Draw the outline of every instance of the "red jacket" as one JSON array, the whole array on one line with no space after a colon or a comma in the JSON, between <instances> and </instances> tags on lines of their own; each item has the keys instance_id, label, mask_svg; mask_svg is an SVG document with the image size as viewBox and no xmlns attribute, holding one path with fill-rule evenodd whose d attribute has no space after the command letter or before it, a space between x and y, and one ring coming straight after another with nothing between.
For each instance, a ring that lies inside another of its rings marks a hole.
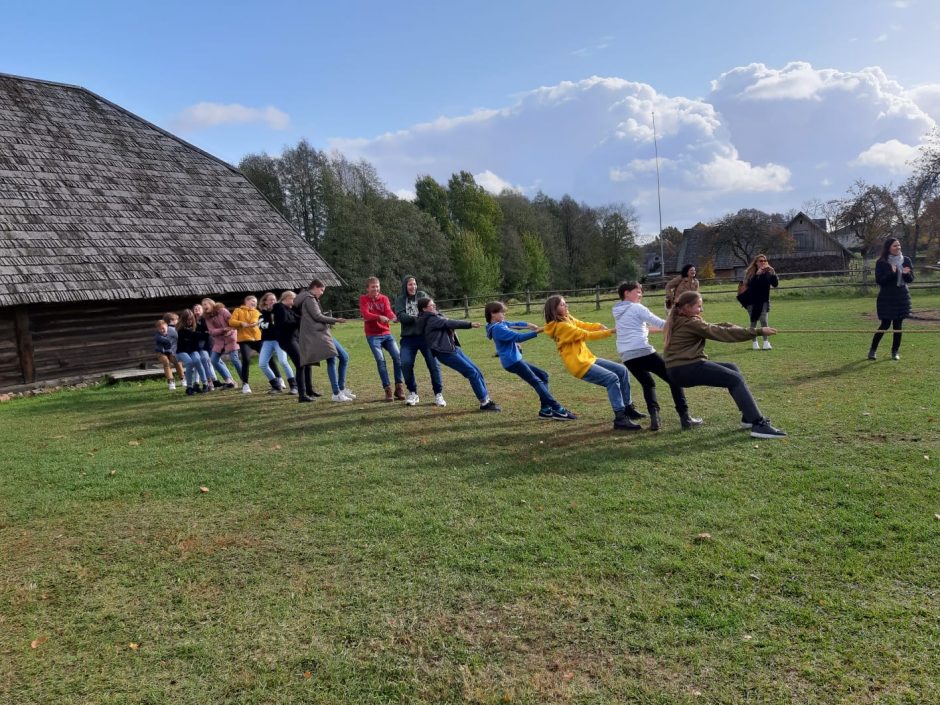
<instances>
[{"instance_id":1,"label":"red jacket","mask_svg":"<svg viewBox=\"0 0 940 705\"><path fill-rule=\"evenodd\" d=\"M379 320L379 316L385 316L391 321L397 320L389 299L384 294L380 294L374 299L367 295L360 296L359 302L360 312L364 320L364 328L366 336L378 336L390 334L390 328L388 323L383 323Z\"/></svg>"}]
</instances>

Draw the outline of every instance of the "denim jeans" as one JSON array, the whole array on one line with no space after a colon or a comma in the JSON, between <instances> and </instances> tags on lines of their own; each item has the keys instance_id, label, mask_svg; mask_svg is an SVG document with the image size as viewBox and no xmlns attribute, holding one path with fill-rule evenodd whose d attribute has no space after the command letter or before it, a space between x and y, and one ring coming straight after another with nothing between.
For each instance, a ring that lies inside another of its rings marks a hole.
<instances>
[{"instance_id":1,"label":"denim jeans","mask_svg":"<svg viewBox=\"0 0 940 705\"><path fill-rule=\"evenodd\" d=\"M401 350L400 357L404 379L407 389L411 392L417 393L417 385L414 372L415 363L418 351L420 351L425 361L430 374L432 387L434 394L442 393L443 387L439 364L427 344L423 335L415 335L413 336L401 336L400 341Z\"/></svg>"},{"instance_id":2,"label":"denim jeans","mask_svg":"<svg viewBox=\"0 0 940 705\"><path fill-rule=\"evenodd\" d=\"M458 347L454 353L446 353L436 352L435 354L440 363L445 365L456 371L469 380L472 389L477 398L482 404L488 399L488 393L485 381L482 373L476 365L464 354L462 350Z\"/></svg>"},{"instance_id":3,"label":"denim jeans","mask_svg":"<svg viewBox=\"0 0 940 705\"><path fill-rule=\"evenodd\" d=\"M198 353L177 352L177 359L183 363L185 372L185 383L187 387L192 387L201 375L201 366L198 362Z\"/></svg>"},{"instance_id":4,"label":"denim jeans","mask_svg":"<svg viewBox=\"0 0 940 705\"><path fill-rule=\"evenodd\" d=\"M668 372L670 380L675 384L682 387L706 386L727 388L742 414L742 420L752 423L762 418L761 414L742 374L734 363L719 363L706 360L669 368Z\"/></svg>"},{"instance_id":5,"label":"denim jeans","mask_svg":"<svg viewBox=\"0 0 940 705\"><path fill-rule=\"evenodd\" d=\"M278 363L283 367L284 373L289 380L294 378L287 354L275 340L262 341L259 357L259 368L269 381L274 379L278 376L272 369L270 363L272 357L276 355Z\"/></svg>"},{"instance_id":6,"label":"denim jeans","mask_svg":"<svg viewBox=\"0 0 940 705\"><path fill-rule=\"evenodd\" d=\"M224 380L232 380L231 375L226 366L221 360L223 354L212 351L211 356L212 363L223 376ZM230 360L233 364L236 370L236 374L241 377L241 364L238 350L233 350L224 354L228 356Z\"/></svg>"},{"instance_id":7,"label":"denim jeans","mask_svg":"<svg viewBox=\"0 0 940 705\"><path fill-rule=\"evenodd\" d=\"M367 341L375 359L376 364L383 387L389 387L390 383L385 358L383 353L383 349L387 350L392 359L394 370L395 383L403 383L403 379L400 355L399 350L394 338L391 334L376 336L367 336Z\"/></svg>"},{"instance_id":8,"label":"denim jeans","mask_svg":"<svg viewBox=\"0 0 940 705\"><path fill-rule=\"evenodd\" d=\"M227 371L220 361L218 366L214 368L212 362L210 353L206 350L199 350L196 354L201 365L207 380L210 380L214 383L218 381L216 370L218 370L224 380L228 376Z\"/></svg>"},{"instance_id":9,"label":"denim jeans","mask_svg":"<svg viewBox=\"0 0 940 705\"><path fill-rule=\"evenodd\" d=\"M585 381L606 387L610 403L615 412L623 411L631 402L631 393L627 368L623 365L606 359L598 358L582 378Z\"/></svg>"},{"instance_id":10,"label":"denim jeans","mask_svg":"<svg viewBox=\"0 0 940 705\"><path fill-rule=\"evenodd\" d=\"M538 394L542 407L546 407L554 409L560 408L560 405L550 392L548 388L548 382L549 376L547 372L523 360L519 360L504 369L518 376L533 387Z\"/></svg>"},{"instance_id":11,"label":"denim jeans","mask_svg":"<svg viewBox=\"0 0 940 705\"><path fill-rule=\"evenodd\" d=\"M326 359L327 373L331 386L333 394L337 394L346 387L346 376L349 357L346 351L334 337L333 342L337 352L337 356ZM339 363L337 371L337 359Z\"/></svg>"}]
</instances>

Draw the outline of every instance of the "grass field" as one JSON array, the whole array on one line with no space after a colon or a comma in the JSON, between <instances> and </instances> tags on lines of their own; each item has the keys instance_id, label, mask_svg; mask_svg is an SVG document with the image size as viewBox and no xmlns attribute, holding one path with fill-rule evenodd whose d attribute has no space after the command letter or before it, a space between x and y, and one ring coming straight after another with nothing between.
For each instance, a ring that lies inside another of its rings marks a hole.
<instances>
[{"instance_id":1,"label":"grass field","mask_svg":"<svg viewBox=\"0 0 940 705\"><path fill-rule=\"evenodd\" d=\"M939 334L907 335L900 363L887 360L891 337L883 342L879 362L864 360L870 337L860 334L778 335L772 352L709 342L710 356L740 364L764 413L791 435L783 441L756 441L740 430L732 399L720 390L689 389L691 411L707 420L697 431L681 432L663 384L664 431L614 435L604 389L567 377L550 341L541 337L524 345L527 358L550 371L555 396L582 417L575 423L538 421L536 396L524 383L500 369L482 330L462 334L467 352L483 369L502 414L480 414L466 382L445 368L446 409L431 406L428 380L419 363L420 407L381 403L378 378L357 324L336 332L352 356L349 385L360 395L354 404L296 404L294 397L224 392L189 398L156 382L70 391L5 402L0 414L0 704L235 703L926 703L940 700L940 391ZM770 324L785 328L873 328L873 298L783 298L772 307ZM705 319L744 322L741 308L725 299L706 302ZM940 294L924 291L915 297L916 309L940 309ZM609 311L578 307L575 316L610 323ZM610 339L591 346L600 355L616 357ZM319 391L327 391L324 370L315 370Z\"/></svg>"}]
</instances>

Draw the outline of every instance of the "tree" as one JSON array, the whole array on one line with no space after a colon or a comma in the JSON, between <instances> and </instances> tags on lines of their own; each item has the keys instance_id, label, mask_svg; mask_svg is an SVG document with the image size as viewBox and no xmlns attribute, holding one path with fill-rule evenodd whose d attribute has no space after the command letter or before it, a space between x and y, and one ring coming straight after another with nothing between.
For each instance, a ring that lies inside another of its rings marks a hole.
<instances>
[{"instance_id":1,"label":"tree","mask_svg":"<svg viewBox=\"0 0 940 705\"><path fill-rule=\"evenodd\" d=\"M487 254L480 238L473 230L463 229L452 238L451 256L456 276L459 293L466 296L471 296L498 291L500 280L499 261Z\"/></svg>"},{"instance_id":2,"label":"tree","mask_svg":"<svg viewBox=\"0 0 940 705\"><path fill-rule=\"evenodd\" d=\"M733 257L743 264L749 264L759 252L774 253L789 252L793 247L793 241L785 229L783 216L776 214L772 215L755 209L743 209L735 213L730 213L721 218L713 227L711 233L711 252L715 255L722 251L730 251Z\"/></svg>"},{"instance_id":3,"label":"tree","mask_svg":"<svg viewBox=\"0 0 940 705\"><path fill-rule=\"evenodd\" d=\"M521 237L525 261L525 272L523 284L527 290L543 290L548 285L550 277L550 266L542 241L536 234L529 232L524 232Z\"/></svg>"},{"instance_id":4,"label":"tree","mask_svg":"<svg viewBox=\"0 0 940 705\"><path fill-rule=\"evenodd\" d=\"M502 213L496 199L478 185L470 172L462 171L453 175L448 183L448 202L451 218L459 228L471 230L478 236L485 253L490 257L498 258L500 253L499 227L502 219Z\"/></svg>"},{"instance_id":5,"label":"tree","mask_svg":"<svg viewBox=\"0 0 940 705\"><path fill-rule=\"evenodd\" d=\"M872 251L882 239L892 232L894 225L894 207L890 204L894 200L888 189L884 187L870 185L860 179L849 188L845 198L830 201L833 223L838 227L850 228L862 242L864 251Z\"/></svg>"},{"instance_id":6,"label":"tree","mask_svg":"<svg viewBox=\"0 0 940 705\"><path fill-rule=\"evenodd\" d=\"M426 175L417 179L415 186L416 194L415 205L421 210L434 218L442 232L449 237L453 235L455 228L454 223L451 217L448 202L448 191L430 176Z\"/></svg>"},{"instance_id":7,"label":"tree","mask_svg":"<svg viewBox=\"0 0 940 705\"><path fill-rule=\"evenodd\" d=\"M247 154L239 163L238 168L259 190L275 208L283 214L287 215L287 210L285 202L285 195L278 177L278 164L276 159L271 157L265 153L259 154Z\"/></svg>"},{"instance_id":8,"label":"tree","mask_svg":"<svg viewBox=\"0 0 940 705\"><path fill-rule=\"evenodd\" d=\"M600 211L601 218L600 229L600 257L605 270L598 279L603 284L615 284L626 279L636 279L638 274L637 262L640 252L635 240L635 231L636 213L631 207L621 206L610 206Z\"/></svg>"}]
</instances>

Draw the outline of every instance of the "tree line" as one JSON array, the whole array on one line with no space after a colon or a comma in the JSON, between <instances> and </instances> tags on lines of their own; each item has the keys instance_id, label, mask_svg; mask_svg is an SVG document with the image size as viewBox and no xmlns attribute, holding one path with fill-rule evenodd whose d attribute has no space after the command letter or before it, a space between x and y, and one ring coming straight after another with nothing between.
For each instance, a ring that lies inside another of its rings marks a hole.
<instances>
[{"instance_id":1,"label":"tree line","mask_svg":"<svg viewBox=\"0 0 940 705\"><path fill-rule=\"evenodd\" d=\"M453 174L445 185L424 174L416 179L414 201L401 199L389 192L370 162L349 160L337 152L327 154L302 140L279 155L248 154L237 167L298 230L350 286L327 291L328 305L338 309L354 308L363 283L368 276L379 276L387 292L397 293L400 277L410 273L440 301L491 294L553 289L560 290L594 286L611 286L638 275L635 210L621 203L597 207L575 201L568 194L557 200L539 192L532 198L508 189L496 196L488 192L466 170Z\"/></svg>"}]
</instances>

